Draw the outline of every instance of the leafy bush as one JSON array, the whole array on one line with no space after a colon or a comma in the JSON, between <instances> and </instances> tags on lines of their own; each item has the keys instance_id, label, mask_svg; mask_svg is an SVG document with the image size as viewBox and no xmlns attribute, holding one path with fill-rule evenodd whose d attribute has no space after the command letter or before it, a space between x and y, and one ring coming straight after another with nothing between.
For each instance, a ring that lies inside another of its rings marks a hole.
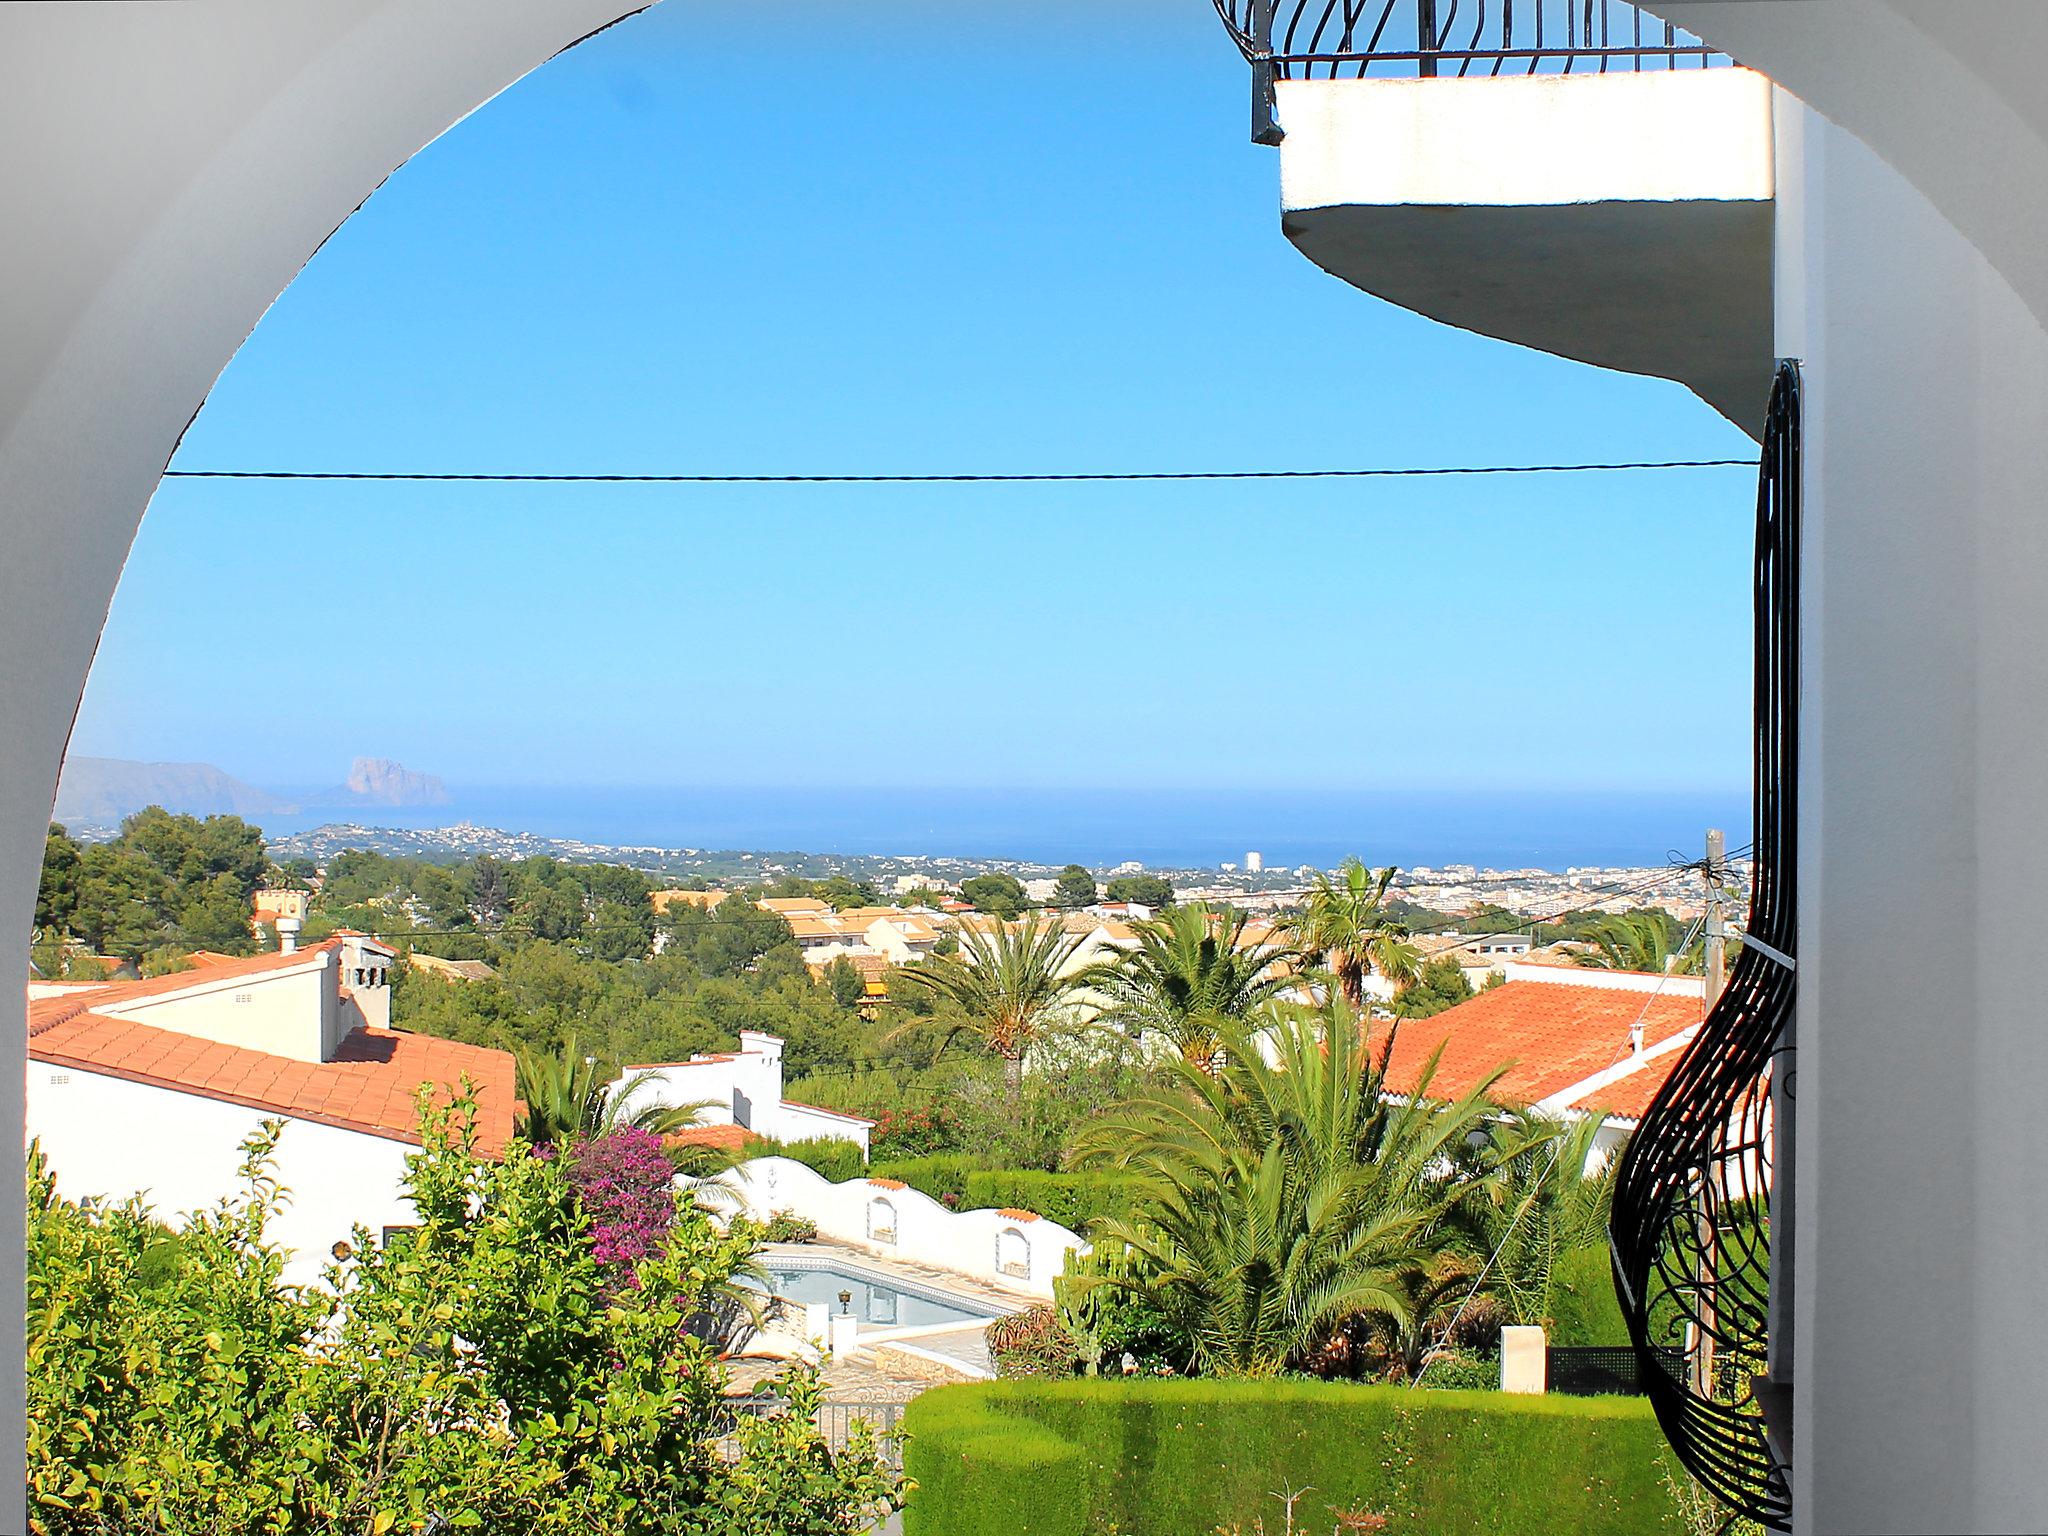
<instances>
[{"instance_id":1,"label":"leafy bush","mask_svg":"<svg viewBox=\"0 0 2048 1536\"><path fill-rule=\"evenodd\" d=\"M770 1243L800 1244L814 1242L818 1236L818 1228L814 1221L790 1212L774 1212L761 1229L761 1240Z\"/></svg>"},{"instance_id":2,"label":"leafy bush","mask_svg":"<svg viewBox=\"0 0 2048 1536\"><path fill-rule=\"evenodd\" d=\"M244 1144L243 1192L182 1220L174 1253L164 1257L162 1229L140 1203L77 1205L60 1197L38 1154L30 1160L27 1276L28 1498L37 1536L260 1531L275 1536L465 1530L559 1536L596 1531L632 1536L776 1536L862 1529L896 1502L898 1482L862 1438L835 1454L810 1423L816 1383L798 1371L777 1386L792 1406L784 1417L728 1425L723 1375L703 1321L727 1309L754 1249L747 1234L721 1234L703 1212L679 1206L664 1240L639 1257L636 1286L622 1287L595 1253L565 1159L533 1157L516 1141L499 1163L475 1155L474 1105L421 1102L422 1150L408 1159L406 1190L420 1223L406 1242L381 1245L359 1227L351 1256L329 1266L323 1286L290 1287L268 1228L286 1196L271 1170L282 1122L270 1121Z\"/></svg>"},{"instance_id":3,"label":"leafy bush","mask_svg":"<svg viewBox=\"0 0 2048 1536\"><path fill-rule=\"evenodd\" d=\"M973 1154L949 1153L914 1159L879 1161L870 1170L873 1176L897 1179L954 1210L1013 1208L1027 1210L1079 1233L1096 1219L1132 1215L1136 1180L1113 1173L1052 1173L1036 1169L994 1167Z\"/></svg>"},{"instance_id":4,"label":"leafy bush","mask_svg":"<svg viewBox=\"0 0 2048 1536\"><path fill-rule=\"evenodd\" d=\"M870 1139L872 1155L889 1159L919 1158L953 1150L957 1144L958 1128L955 1117L943 1105L929 1108L886 1109L879 1111Z\"/></svg>"},{"instance_id":5,"label":"leafy bush","mask_svg":"<svg viewBox=\"0 0 2048 1536\"><path fill-rule=\"evenodd\" d=\"M1138 1180L1110 1173L1049 1173L1032 1170L990 1170L969 1175L964 1182L961 1209L1012 1208L1028 1210L1078 1233L1085 1233L1092 1223L1104 1218L1127 1219L1133 1216Z\"/></svg>"},{"instance_id":6,"label":"leafy bush","mask_svg":"<svg viewBox=\"0 0 2048 1536\"><path fill-rule=\"evenodd\" d=\"M1301 1381L1002 1381L937 1389L915 1399L907 1417L906 1469L916 1489L904 1514L907 1536L1070 1536L1112 1530L1136 1536L1190 1536L1274 1507L1273 1489L1312 1487L1297 1513L1297 1529L1327 1529L1339 1512L1383 1519L1392 1536L1471 1536L1570 1531L1588 1536L1678 1536L1685 1530L1668 1484L1669 1456L1649 1407L1637 1400L1506 1396Z\"/></svg>"},{"instance_id":7,"label":"leafy bush","mask_svg":"<svg viewBox=\"0 0 2048 1536\"><path fill-rule=\"evenodd\" d=\"M1547 1330L1549 1343L1561 1346L1627 1346L1629 1338L1616 1294L1610 1257L1605 1245L1572 1250L1559 1258L1553 1269L1550 1317Z\"/></svg>"},{"instance_id":8,"label":"leafy bush","mask_svg":"<svg viewBox=\"0 0 2048 1536\"><path fill-rule=\"evenodd\" d=\"M815 1138L789 1143L767 1141L750 1144L747 1157L782 1156L803 1164L833 1183L841 1183L869 1176L870 1171L857 1144L834 1138Z\"/></svg>"},{"instance_id":9,"label":"leafy bush","mask_svg":"<svg viewBox=\"0 0 2048 1536\"><path fill-rule=\"evenodd\" d=\"M1076 1342L1057 1309L1050 1306L1040 1305L997 1320L987 1330L987 1345L1001 1377L1072 1377L1081 1364Z\"/></svg>"},{"instance_id":10,"label":"leafy bush","mask_svg":"<svg viewBox=\"0 0 2048 1536\"><path fill-rule=\"evenodd\" d=\"M1417 1383L1420 1387L1439 1390L1498 1391L1500 1378L1500 1363L1497 1355L1490 1356L1459 1349L1446 1349L1438 1352L1429 1359Z\"/></svg>"},{"instance_id":11,"label":"leafy bush","mask_svg":"<svg viewBox=\"0 0 2048 1536\"><path fill-rule=\"evenodd\" d=\"M1056 1302L1084 1357L1092 1355L1103 1374L1120 1374L1126 1355L1135 1369L1146 1374L1179 1373L1188 1367L1188 1352L1172 1320L1147 1288L1137 1283L1142 1272L1127 1251L1105 1242L1086 1255L1069 1252L1063 1274L1054 1281Z\"/></svg>"}]
</instances>

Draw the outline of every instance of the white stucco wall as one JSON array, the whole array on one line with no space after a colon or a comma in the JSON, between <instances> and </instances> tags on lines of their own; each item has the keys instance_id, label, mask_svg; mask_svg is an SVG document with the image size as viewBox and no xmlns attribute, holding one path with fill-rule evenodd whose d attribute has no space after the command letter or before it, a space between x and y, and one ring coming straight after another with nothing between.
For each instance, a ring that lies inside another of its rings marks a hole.
<instances>
[{"instance_id":1,"label":"white stucco wall","mask_svg":"<svg viewBox=\"0 0 2048 1536\"><path fill-rule=\"evenodd\" d=\"M307 955L305 968L196 981L193 987L170 994L107 1004L97 1011L155 1027L306 1062L329 1060L340 1025L334 954L326 952Z\"/></svg>"},{"instance_id":2,"label":"white stucco wall","mask_svg":"<svg viewBox=\"0 0 2048 1536\"><path fill-rule=\"evenodd\" d=\"M1287 135L1280 160L1283 209L1319 208L1343 203L1506 206L1620 201L1769 200L1774 192L1770 82L1754 71L1724 68L1698 71L1421 79L1327 80L1288 81L1280 86L1281 116Z\"/></svg>"},{"instance_id":3,"label":"white stucco wall","mask_svg":"<svg viewBox=\"0 0 2048 1536\"><path fill-rule=\"evenodd\" d=\"M29 1135L40 1139L61 1192L70 1198L143 1196L162 1218L174 1225L178 1214L211 1206L239 1190L240 1144L269 1116L257 1110L72 1068L31 1062L27 1082ZM297 1284L315 1282L335 1240L349 1239L357 1222L378 1234L385 1225L410 1225L415 1218L401 1188L408 1143L289 1118L277 1146L276 1174L290 1191L290 1203L271 1229L273 1240L294 1251L286 1277Z\"/></svg>"},{"instance_id":4,"label":"white stucco wall","mask_svg":"<svg viewBox=\"0 0 2048 1536\"><path fill-rule=\"evenodd\" d=\"M1020 1220L989 1210L955 1212L913 1189L865 1179L835 1184L795 1160L774 1157L751 1160L721 1177L745 1213L763 1220L778 1212L791 1212L814 1222L822 1235L885 1257L891 1256L947 1270L1034 1297L1051 1298L1053 1280L1063 1272L1066 1252L1087 1249L1079 1235L1047 1219ZM1024 1260L1012 1273L1000 1268L999 1257ZM878 1234L878 1218L893 1222L893 1237Z\"/></svg>"},{"instance_id":5,"label":"white stucco wall","mask_svg":"<svg viewBox=\"0 0 2048 1536\"><path fill-rule=\"evenodd\" d=\"M2048 1150L2038 1133L2048 1057L2037 976L2008 960L2030 949L2048 843L2042 764L2048 760L2048 337L2019 295L1917 190L1851 136L1793 105L1780 216L1779 350L1804 360L1806 406L1803 733L1796 1147L1795 1492L1799 1530L1820 1532L2035 1531L2048 1527L2048 1411L2039 1385L2048 1375Z\"/></svg>"}]
</instances>

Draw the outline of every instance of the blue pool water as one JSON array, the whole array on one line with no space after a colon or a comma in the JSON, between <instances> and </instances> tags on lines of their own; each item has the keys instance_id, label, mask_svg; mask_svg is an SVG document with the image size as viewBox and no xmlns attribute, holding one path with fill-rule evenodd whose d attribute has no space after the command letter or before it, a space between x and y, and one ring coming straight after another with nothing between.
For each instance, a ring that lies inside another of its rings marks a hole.
<instances>
[{"instance_id":1,"label":"blue pool water","mask_svg":"<svg viewBox=\"0 0 2048 1536\"><path fill-rule=\"evenodd\" d=\"M916 1327L984 1320L990 1312L973 1310L862 1275L830 1268L777 1268L772 1262L764 1266L770 1292L793 1303L826 1303L835 1314L841 1311L840 1292L851 1292L851 1310L864 1327Z\"/></svg>"}]
</instances>

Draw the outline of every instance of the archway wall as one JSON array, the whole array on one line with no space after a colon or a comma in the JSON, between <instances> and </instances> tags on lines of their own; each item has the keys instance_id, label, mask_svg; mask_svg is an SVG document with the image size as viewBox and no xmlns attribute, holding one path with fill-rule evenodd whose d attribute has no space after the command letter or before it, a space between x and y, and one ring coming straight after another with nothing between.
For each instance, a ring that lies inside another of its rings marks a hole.
<instances>
[{"instance_id":1,"label":"archway wall","mask_svg":"<svg viewBox=\"0 0 2048 1536\"><path fill-rule=\"evenodd\" d=\"M62 753L119 574L143 511L183 430L244 337L327 236L408 156L561 48L637 9L645 0L322 0L317 6L262 0L195 0L195 4L9 4L0 13L0 419L0 929L11 990L32 918L44 834ZM22 1530L20 1335L0 1329L0 1531ZM0 1009L0 1144L21 1144L23 1019L18 991ZM0 1210L0 1317L22 1316L22 1206L10 1196Z\"/></svg>"},{"instance_id":2,"label":"archway wall","mask_svg":"<svg viewBox=\"0 0 2048 1536\"><path fill-rule=\"evenodd\" d=\"M1860 143L1828 146L1842 177L1813 189L1811 212L1842 236L1859 217L1884 244L1872 263L1837 265L1780 239L1780 276L1837 289L1832 307L1806 304L1802 323L1830 329L1779 347L1809 354L1815 449L1810 517L1857 532L1811 550L1814 721L1809 915L1824 912L1802 953L1809 1109L1799 1128L1801 1179L1865 1169L1827 1194L1839 1212L1868 1196L1877 1232L1900 1187L1923 1186L1923 1206L1986 1213L1967 1233L2023 1244L1989 1204L2029 1155L1998 1127L2028 1122L2014 1101L2041 1066L2019 980L1985 979L1981 957L2027 952L2027 880L2042 858L2038 793L2022 772L2048 742L2028 587L2045 562L2034 528L2047 471L2028 455L2043 378L2019 322L2048 314L2048 105L2025 76L2048 46L2048 9L2034 0L1650 0L1802 96ZM237 346L326 235L408 155L555 51L638 6L615 0L192 0L168 5L10 4L0 15L0 503L0 935L27 932L60 757L112 593L141 513L180 434ZM1954 1388L1934 1421L1862 1420L1852 1354L1896 1315L1864 1274L1856 1315L1804 1316L1801 1347L1842 1416L1801 1431L1813 1456L1876 1475L1901 1436L1959 1451L1957 1477L1935 1479L1955 1530L2014 1530L2042 1469L2016 1451L2040 1425L2027 1368L2042 1361L2031 1325L2010 1331L2015 1251L1971 1272L1933 1265ZM0 1532L21 1528L19 1335L0 1333ZM1854 1276L1861 1237L1845 1222L1801 1227L1801 1272ZM0 1004L0 1138L21 1136L22 1013ZM1902 864L1962 914L1935 940L1897 924ZM1915 988L1906 998L1854 978L1888 935L1913 945ZM0 1309L21 1312L20 1202L0 1199ZM1917 1058L1949 1092L1990 1091L1957 1117L1921 1110L1929 1084L1899 1067ZM1931 644L1910 648L1885 603L1885 579L1898 580ZM1909 325L1877 329L1887 274L1915 290ZM1953 537L1920 559L1914 516L1946 518ZM1834 1522L1808 1481L1801 1529L1878 1529ZM1856 1069L1828 1085L1830 1029L1853 1047ZM1886 372L1934 391L1874 393ZM1899 855L1901 819L1911 823L1920 865ZM1868 1510L1866 1495L1844 1489L1840 1510ZM1909 1146L1930 1159L1902 1173Z\"/></svg>"}]
</instances>

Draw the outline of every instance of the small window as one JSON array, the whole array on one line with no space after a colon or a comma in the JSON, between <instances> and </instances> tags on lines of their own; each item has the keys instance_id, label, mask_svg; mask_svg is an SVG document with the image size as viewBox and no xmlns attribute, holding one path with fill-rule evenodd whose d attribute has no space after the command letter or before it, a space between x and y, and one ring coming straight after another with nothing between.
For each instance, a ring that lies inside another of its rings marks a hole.
<instances>
[{"instance_id":1,"label":"small window","mask_svg":"<svg viewBox=\"0 0 2048 1536\"><path fill-rule=\"evenodd\" d=\"M1030 1275L1030 1246L1028 1238L1017 1228L1009 1227L998 1232L996 1250L996 1269L999 1274L1011 1278L1028 1279Z\"/></svg>"}]
</instances>

